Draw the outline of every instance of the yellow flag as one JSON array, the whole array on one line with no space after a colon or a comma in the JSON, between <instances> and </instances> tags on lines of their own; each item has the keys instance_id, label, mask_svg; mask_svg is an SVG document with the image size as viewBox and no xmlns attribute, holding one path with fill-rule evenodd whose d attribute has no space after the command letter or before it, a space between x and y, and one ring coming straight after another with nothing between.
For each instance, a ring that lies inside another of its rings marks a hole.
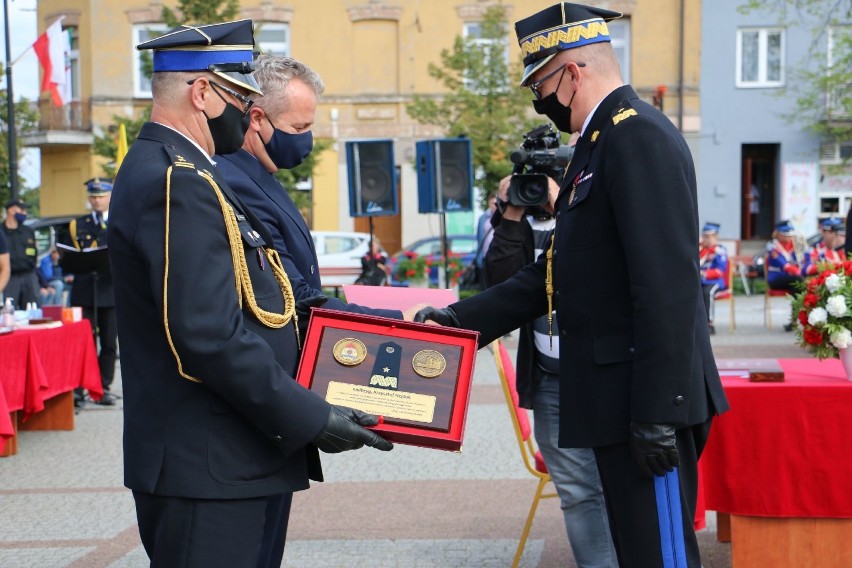
<instances>
[{"instance_id":1,"label":"yellow flag","mask_svg":"<svg viewBox=\"0 0 852 568\"><path fill-rule=\"evenodd\" d=\"M119 124L119 125L116 143L117 146L115 163L117 172L122 162L128 151L126 128L124 123Z\"/></svg>"}]
</instances>

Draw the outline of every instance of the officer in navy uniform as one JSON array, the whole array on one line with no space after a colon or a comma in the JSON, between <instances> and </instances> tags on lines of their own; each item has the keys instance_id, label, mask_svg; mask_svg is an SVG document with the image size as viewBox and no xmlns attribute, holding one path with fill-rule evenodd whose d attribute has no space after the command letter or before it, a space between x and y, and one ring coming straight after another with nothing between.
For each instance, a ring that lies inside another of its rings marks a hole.
<instances>
[{"instance_id":1,"label":"officer in navy uniform","mask_svg":"<svg viewBox=\"0 0 852 568\"><path fill-rule=\"evenodd\" d=\"M217 150L230 154L242 145L252 96L261 94L252 76L253 29L251 19L200 26L182 26L137 47L154 50L151 121L145 124L122 164L115 181L109 226L110 256L115 285L117 318L122 351L125 483L134 493L140 537L153 566L281 566L281 557L262 556L266 550L279 550L281 520L268 514L283 496L308 487L309 479L322 480L318 451L340 452L368 445L389 451L391 444L361 426L377 424L377 417L331 404L294 381L299 353L295 299L267 229L235 195L220 176L211 158Z\"/></svg>"},{"instance_id":2,"label":"officer in navy uniform","mask_svg":"<svg viewBox=\"0 0 852 568\"><path fill-rule=\"evenodd\" d=\"M110 273L97 274L97 282L93 273L81 273L75 275L69 298L70 305L82 307L83 316L91 322L93 330L98 336L100 347L98 359L104 393L101 399L93 402L97 404L111 406L115 404L116 396L110 392L115 372L117 333L113 284ZM107 246L107 228L110 198L113 186L110 180L96 177L85 182L88 200L92 209L91 213L70 221L66 244L73 246L78 250Z\"/></svg>"},{"instance_id":3,"label":"officer in navy uniform","mask_svg":"<svg viewBox=\"0 0 852 568\"><path fill-rule=\"evenodd\" d=\"M697 495L697 462L708 436L712 417L728 408L711 349L695 246L698 224L696 178L689 148L670 120L623 83L605 22L621 16L618 12L561 2L515 24L526 67L521 84L532 89L536 111L547 116L563 132L581 132L557 200L555 236L548 251L512 278L477 295L443 309L425 308L416 318L480 331L481 346L555 307L558 321L560 381L560 447L593 447L599 470L620 567L668 566L663 558L676 559L678 566L700 567L701 562L693 525Z\"/></svg>"}]
</instances>

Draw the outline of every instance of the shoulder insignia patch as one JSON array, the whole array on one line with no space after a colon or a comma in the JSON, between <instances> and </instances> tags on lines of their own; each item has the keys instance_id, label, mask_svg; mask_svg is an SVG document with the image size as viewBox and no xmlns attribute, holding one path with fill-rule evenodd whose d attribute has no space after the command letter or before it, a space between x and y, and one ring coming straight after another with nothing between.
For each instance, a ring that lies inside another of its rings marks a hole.
<instances>
[{"instance_id":1,"label":"shoulder insignia patch","mask_svg":"<svg viewBox=\"0 0 852 568\"><path fill-rule=\"evenodd\" d=\"M165 151L169 156L173 165L176 167L192 168L193 170L196 166L192 163L187 161L182 155L177 152L176 148L167 145L163 147Z\"/></svg>"},{"instance_id":2,"label":"shoulder insignia patch","mask_svg":"<svg viewBox=\"0 0 852 568\"><path fill-rule=\"evenodd\" d=\"M627 109L621 109L612 117L612 121L614 125L616 125L623 121L632 116L636 116L637 114L636 110L632 108Z\"/></svg>"}]
</instances>

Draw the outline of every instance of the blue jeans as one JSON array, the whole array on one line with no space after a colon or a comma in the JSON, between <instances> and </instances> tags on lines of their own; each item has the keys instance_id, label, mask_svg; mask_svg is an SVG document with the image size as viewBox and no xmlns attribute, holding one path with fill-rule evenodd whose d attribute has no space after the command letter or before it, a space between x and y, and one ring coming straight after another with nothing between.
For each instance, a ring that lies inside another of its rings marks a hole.
<instances>
[{"instance_id":1,"label":"blue jeans","mask_svg":"<svg viewBox=\"0 0 852 568\"><path fill-rule=\"evenodd\" d=\"M581 568L608 568L617 567L618 563L612 540L601 483L593 450L589 448L558 448L559 418L559 376L541 372L542 379L535 392L533 405L535 438L560 498L568 537L577 565Z\"/></svg>"}]
</instances>

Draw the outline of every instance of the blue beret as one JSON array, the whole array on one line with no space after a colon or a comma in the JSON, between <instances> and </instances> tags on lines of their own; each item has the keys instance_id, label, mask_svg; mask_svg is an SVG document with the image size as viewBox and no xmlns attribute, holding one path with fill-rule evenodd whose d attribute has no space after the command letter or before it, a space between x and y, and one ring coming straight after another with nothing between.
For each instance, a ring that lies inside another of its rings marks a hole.
<instances>
[{"instance_id":1,"label":"blue beret","mask_svg":"<svg viewBox=\"0 0 852 568\"><path fill-rule=\"evenodd\" d=\"M113 185L111 181L105 178L96 177L89 180L84 183L87 189L87 194L90 196L104 195L109 193L113 190Z\"/></svg>"},{"instance_id":2,"label":"blue beret","mask_svg":"<svg viewBox=\"0 0 852 568\"><path fill-rule=\"evenodd\" d=\"M789 220L782 220L776 224L775 228L778 233L784 235L791 235L795 233L795 228Z\"/></svg>"},{"instance_id":3,"label":"blue beret","mask_svg":"<svg viewBox=\"0 0 852 568\"><path fill-rule=\"evenodd\" d=\"M557 52L594 43L611 41L606 22L622 17L622 13L599 8L565 2L561 2L515 23L515 28L523 58L524 70L520 86L526 86L532 74L545 65Z\"/></svg>"},{"instance_id":4,"label":"blue beret","mask_svg":"<svg viewBox=\"0 0 852 568\"><path fill-rule=\"evenodd\" d=\"M209 71L229 82L261 96L263 94L252 75L254 42L252 20L245 19L236 21L197 26L183 25L137 46L138 50L154 50L153 59L154 72L170 72Z\"/></svg>"},{"instance_id":5,"label":"blue beret","mask_svg":"<svg viewBox=\"0 0 852 568\"><path fill-rule=\"evenodd\" d=\"M711 222L706 222L703 228L703 233L718 233L720 229L720 224Z\"/></svg>"}]
</instances>

